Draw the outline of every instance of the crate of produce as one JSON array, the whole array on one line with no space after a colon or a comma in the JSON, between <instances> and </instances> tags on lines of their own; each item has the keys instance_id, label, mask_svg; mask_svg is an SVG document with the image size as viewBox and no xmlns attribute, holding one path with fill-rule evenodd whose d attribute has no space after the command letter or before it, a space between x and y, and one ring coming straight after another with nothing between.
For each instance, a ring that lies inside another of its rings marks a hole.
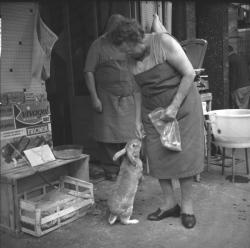
<instances>
[{"instance_id":1,"label":"crate of produce","mask_svg":"<svg viewBox=\"0 0 250 248\"><path fill-rule=\"evenodd\" d=\"M34 188L24 193L22 199L20 199L20 223L21 231L39 237L52 231L85 215L87 211L94 203L93 184L79 179L68 176L60 177L60 180L52 182L49 184L45 184L39 187Z\"/></svg>"}]
</instances>

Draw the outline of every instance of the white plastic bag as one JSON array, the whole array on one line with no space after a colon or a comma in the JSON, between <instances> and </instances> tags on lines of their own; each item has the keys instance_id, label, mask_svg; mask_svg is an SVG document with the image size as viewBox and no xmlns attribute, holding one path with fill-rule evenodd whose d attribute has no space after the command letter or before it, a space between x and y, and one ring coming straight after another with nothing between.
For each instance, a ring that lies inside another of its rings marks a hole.
<instances>
[{"instance_id":1,"label":"white plastic bag","mask_svg":"<svg viewBox=\"0 0 250 248\"><path fill-rule=\"evenodd\" d=\"M164 116L164 112L165 112L163 108L158 108L150 113L149 112L149 117L152 123L160 135L160 139L163 146L170 150L175 151L180 151L182 150L181 145L181 141L179 127L178 122L175 118L173 121L166 122L160 119L160 118Z\"/></svg>"}]
</instances>

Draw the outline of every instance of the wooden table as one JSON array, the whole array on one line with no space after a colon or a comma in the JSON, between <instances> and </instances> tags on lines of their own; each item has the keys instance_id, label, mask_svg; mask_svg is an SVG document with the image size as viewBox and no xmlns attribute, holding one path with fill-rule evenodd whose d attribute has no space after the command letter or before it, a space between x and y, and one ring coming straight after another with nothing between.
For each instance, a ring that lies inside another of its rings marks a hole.
<instances>
[{"instance_id":1,"label":"wooden table","mask_svg":"<svg viewBox=\"0 0 250 248\"><path fill-rule=\"evenodd\" d=\"M15 168L1 174L1 179L0 180L1 186L0 219L0 228L10 231L15 232L16 234L20 232L19 217L19 199L22 198L26 191L31 189L32 187L36 187L41 185L45 183L49 183L59 179L62 176L68 175L89 182L89 155L83 154L81 156L75 159L65 160L56 160L39 166L33 167L29 166L28 164L24 166Z\"/></svg>"}]
</instances>

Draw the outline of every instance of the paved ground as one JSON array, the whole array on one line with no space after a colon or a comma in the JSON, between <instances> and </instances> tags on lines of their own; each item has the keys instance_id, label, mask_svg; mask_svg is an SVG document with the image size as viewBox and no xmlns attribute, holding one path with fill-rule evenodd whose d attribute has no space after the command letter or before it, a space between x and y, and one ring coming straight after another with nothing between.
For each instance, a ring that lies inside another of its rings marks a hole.
<instances>
[{"instance_id":1,"label":"paved ground","mask_svg":"<svg viewBox=\"0 0 250 248\"><path fill-rule=\"evenodd\" d=\"M180 248L184 247L197 248L250 248L250 182L246 183L237 183L233 184L224 178L231 173L231 168L226 168L226 175L221 177L220 170L220 166L215 165L211 165L209 172L203 172L200 183L194 182L194 186L195 192L194 196L196 217L198 222L194 229L190 230L185 229L181 224L179 218L173 218L165 219L159 222L151 222L146 219L147 214L155 210L159 206L161 194L159 186L156 180L148 176L146 176L137 193L134 209L134 216L140 220L140 224L127 226L116 224L110 227L107 222L106 199L114 183L107 181L102 181L95 184L96 209L80 219L75 221L40 238L37 238L24 234L17 238L12 236L7 233L1 233L1 248L101 248L166 248ZM244 163L238 163L236 170L237 174L243 176L250 181L250 177L245 175L245 167ZM178 199L180 195L178 184L176 184L176 195Z\"/></svg>"}]
</instances>

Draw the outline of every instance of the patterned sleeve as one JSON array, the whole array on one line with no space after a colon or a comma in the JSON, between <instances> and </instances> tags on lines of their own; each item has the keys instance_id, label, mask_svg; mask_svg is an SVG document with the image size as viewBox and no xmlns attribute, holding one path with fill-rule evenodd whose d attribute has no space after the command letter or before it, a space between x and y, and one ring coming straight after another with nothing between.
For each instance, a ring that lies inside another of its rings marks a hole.
<instances>
[{"instance_id":1,"label":"patterned sleeve","mask_svg":"<svg viewBox=\"0 0 250 248\"><path fill-rule=\"evenodd\" d=\"M98 65L99 59L99 41L97 38L91 45L88 51L87 56L85 62L84 72L94 72L97 65Z\"/></svg>"}]
</instances>

